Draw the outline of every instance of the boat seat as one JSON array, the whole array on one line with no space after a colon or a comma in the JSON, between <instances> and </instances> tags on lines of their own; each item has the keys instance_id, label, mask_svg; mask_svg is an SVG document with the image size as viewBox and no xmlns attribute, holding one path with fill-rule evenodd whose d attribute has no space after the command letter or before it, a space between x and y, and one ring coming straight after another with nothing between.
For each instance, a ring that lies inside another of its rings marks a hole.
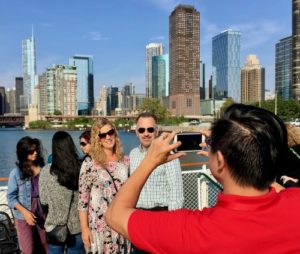
<instances>
[{"instance_id":1,"label":"boat seat","mask_svg":"<svg viewBox=\"0 0 300 254\"><path fill-rule=\"evenodd\" d=\"M17 232L15 227L14 222L6 212L0 211L0 222L4 224L6 227L8 232L11 239L17 242L18 241L17 236Z\"/></svg>"},{"instance_id":2,"label":"boat seat","mask_svg":"<svg viewBox=\"0 0 300 254\"><path fill-rule=\"evenodd\" d=\"M0 254L16 254L20 253L20 250L18 244L10 235L10 233L6 225L2 222L0 222Z\"/></svg>"}]
</instances>

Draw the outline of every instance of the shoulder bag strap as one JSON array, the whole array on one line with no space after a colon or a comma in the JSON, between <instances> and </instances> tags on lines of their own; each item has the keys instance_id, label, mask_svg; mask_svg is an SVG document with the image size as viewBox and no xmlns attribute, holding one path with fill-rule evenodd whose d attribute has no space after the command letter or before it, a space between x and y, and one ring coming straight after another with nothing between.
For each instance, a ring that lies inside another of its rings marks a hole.
<instances>
[{"instance_id":1,"label":"shoulder bag strap","mask_svg":"<svg viewBox=\"0 0 300 254\"><path fill-rule=\"evenodd\" d=\"M105 169L106 171L110 176L113 182L114 186L116 190L117 193L118 189L115 183L114 179L112 175L108 170L109 169Z\"/></svg>"},{"instance_id":2,"label":"shoulder bag strap","mask_svg":"<svg viewBox=\"0 0 300 254\"><path fill-rule=\"evenodd\" d=\"M67 224L69 217L70 212L73 199L74 195L74 191L72 191L72 194L70 202L69 207L67 218L66 224Z\"/></svg>"},{"instance_id":3,"label":"shoulder bag strap","mask_svg":"<svg viewBox=\"0 0 300 254\"><path fill-rule=\"evenodd\" d=\"M292 148L289 149L296 155L298 159L300 159L300 155Z\"/></svg>"}]
</instances>

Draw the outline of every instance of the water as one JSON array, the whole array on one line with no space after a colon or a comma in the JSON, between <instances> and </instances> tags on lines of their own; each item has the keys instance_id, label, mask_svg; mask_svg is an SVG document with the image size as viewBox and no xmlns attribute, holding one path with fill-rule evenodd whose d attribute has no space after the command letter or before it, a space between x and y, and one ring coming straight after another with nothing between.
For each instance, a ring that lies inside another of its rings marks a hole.
<instances>
[{"instance_id":1,"label":"water","mask_svg":"<svg viewBox=\"0 0 300 254\"><path fill-rule=\"evenodd\" d=\"M51 152L51 143L53 135L57 130L24 130L20 128L0 128L0 177L8 177L11 170L15 167L16 157L16 144L22 137L26 136L30 136L41 140L45 151L45 162L48 156ZM122 141L125 154L129 154L130 150L137 146L139 143L135 133L131 133L120 131L119 130L119 134ZM187 156L181 159L181 163L185 164L188 163L200 162L206 159L194 153L188 153ZM82 131L67 131L72 137L76 145L78 150L82 154L80 150L79 143L79 137ZM181 167L184 169L192 169L199 168L199 166L194 166L190 167Z\"/></svg>"}]
</instances>

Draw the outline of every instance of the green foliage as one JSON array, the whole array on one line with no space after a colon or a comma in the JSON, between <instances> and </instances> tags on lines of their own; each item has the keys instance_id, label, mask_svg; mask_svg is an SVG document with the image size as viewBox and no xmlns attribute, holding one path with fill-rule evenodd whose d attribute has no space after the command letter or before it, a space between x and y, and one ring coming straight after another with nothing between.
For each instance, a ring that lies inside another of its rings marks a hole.
<instances>
[{"instance_id":1,"label":"green foliage","mask_svg":"<svg viewBox=\"0 0 300 254\"><path fill-rule=\"evenodd\" d=\"M185 116L178 116L180 117L172 116L168 116L170 117L165 117L167 118L163 119L162 124L167 125L172 125L176 126L183 122L184 122L188 121L183 117Z\"/></svg>"},{"instance_id":2,"label":"green foliage","mask_svg":"<svg viewBox=\"0 0 300 254\"><path fill-rule=\"evenodd\" d=\"M222 115L225 109L234 103L236 102L230 97L228 97L221 108L220 109L220 114Z\"/></svg>"},{"instance_id":3,"label":"green foliage","mask_svg":"<svg viewBox=\"0 0 300 254\"><path fill-rule=\"evenodd\" d=\"M282 120L287 121L288 121L295 118L300 118L300 102L296 100L284 100L281 98L277 98L277 114ZM268 100L266 101L262 101L261 103L261 107L274 113L275 113L275 100ZM259 106L259 102L257 102L252 104L252 105Z\"/></svg>"},{"instance_id":4,"label":"green foliage","mask_svg":"<svg viewBox=\"0 0 300 254\"><path fill-rule=\"evenodd\" d=\"M83 117L78 117L80 118L76 118L73 120L69 120L67 123L68 128L72 129L76 128L76 125L82 125L82 127L88 127L86 126L91 125L95 122L91 119Z\"/></svg>"},{"instance_id":5,"label":"green foliage","mask_svg":"<svg viewBox=\"0 0 300 254\"><path fill-rule=\"evenodd\" d=\"M140 112L149 112L156 115L157 118L159 123L163 121L166 118L167 114L167 110L161 103L158 99L152 98L145 98L140 106L138 110Z\"/></svg>"},{"instance_id":6,"label":"green foliage","mask_svg":"<svg viewBox=\"0 0 300 254\"><path fill-rule=\"evenodd\" d=\"M114 122L114 123L117 128L120 127L127 127L131 126L135 124L135 120L133 119L116 119Z\"/></svg>"},{"instance_id":7,"label":"green foliage","mask_svg":"<svg viewBox=\"0 0 300 254\"><path fill-rule=\"evenodd\" d=\"M35 121L31 121L29 124L29 128L32 129L47 129L52 127L51 123L47 121L43 120L39 120Z\"/></svg>"},{"instance_id":8,"label":"green foliage","mask_svg":"<svg viewBox=\"0 0 300 254\"><path fill-rule=\"evenodd\" d=\"M54 115L62 115L61 111L57 110L55 110L53 114Z\"/></svg>"}]
</instances>

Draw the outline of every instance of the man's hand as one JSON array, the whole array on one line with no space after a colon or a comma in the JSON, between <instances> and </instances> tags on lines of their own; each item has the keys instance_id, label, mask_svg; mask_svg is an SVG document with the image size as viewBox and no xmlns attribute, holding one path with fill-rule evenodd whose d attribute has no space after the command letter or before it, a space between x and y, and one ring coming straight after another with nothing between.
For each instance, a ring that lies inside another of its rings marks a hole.
<instances>
[{"instance_id":1,"label":"man's hand","mask_svg":"<svg viewBox=\"0 0 300 254\"><path fill-rule=\"evenodd\" d=\"M209 140L211 135L211 131L209 130L201 130L200 133L205 136L205 140ZM202 156L208 157L208 150L202 150L196 153L199 155L203 155ZM205 148L209 146L209 142L202 142L204 143L200 143L199 146L203 148Z\"/></svg>"},{"instance_id":2,"label":"man's hand","mask_svg":"<svg viewBox=\"0 0 300 254\"><path fill-rule=\"evenodd\" d=\"M168 133L166 132L162 133L159 137L152 141L151 145L148 150L147 155L145 159L150 162L154 163L154 168L162 164L175 159L181 157L185 155L185 153L181 152L175 153L171 153L171 151L180 146L181 142L179 141L175 143L172 143L174 138L177 133L177 132L173 131L172 133Z\"/></svg>"}]
</instances>

